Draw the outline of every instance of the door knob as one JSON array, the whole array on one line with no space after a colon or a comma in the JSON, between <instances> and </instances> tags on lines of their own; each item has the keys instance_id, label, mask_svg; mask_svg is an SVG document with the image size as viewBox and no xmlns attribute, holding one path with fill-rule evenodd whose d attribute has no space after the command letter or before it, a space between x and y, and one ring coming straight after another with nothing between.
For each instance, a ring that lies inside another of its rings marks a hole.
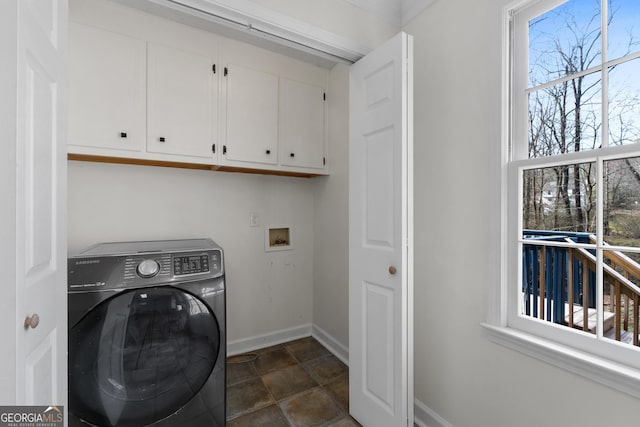
<instances>
[{"instance_id":1,"label":"door knob","mask_svg":"<svg viewBox=\"0 0 640 427\"><path fill-rule=\"evenodd\" d=\"M390 266L388 270L391 275L395 275L396 271L397 271L395 267L394 266Z\"/></svg>"},{"instance_id":2,"label":"door knob","mask_svg":"<svg viewBox=\"0 0 640 427\"><path fill-rule=\"evenodd\" d=\"M31 329L35 329L39 324L39 316L36 312L31 316L29 316L25 318L24 323L24 328L27 329L30 327Z\"/></svg>"}]
</instances>

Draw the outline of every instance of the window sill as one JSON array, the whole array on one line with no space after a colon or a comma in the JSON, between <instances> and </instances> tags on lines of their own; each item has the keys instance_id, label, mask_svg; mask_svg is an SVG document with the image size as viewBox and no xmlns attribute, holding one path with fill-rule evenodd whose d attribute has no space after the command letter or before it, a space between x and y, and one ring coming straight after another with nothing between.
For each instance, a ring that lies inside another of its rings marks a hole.
<instances>
[{"instance_id":1,"label":"window sill","mask_svg":"<svg viewBox=\"0 0 640 427\"><path fill-rule=\"evenodd\" d=\"M482 325L485 329L491 341L524 354L538 359L630 395L636 398L640 398L640 371L631 367L609 361L605 359L543 338L510 328L483 323Z\"/></svg>"}]
</instances>

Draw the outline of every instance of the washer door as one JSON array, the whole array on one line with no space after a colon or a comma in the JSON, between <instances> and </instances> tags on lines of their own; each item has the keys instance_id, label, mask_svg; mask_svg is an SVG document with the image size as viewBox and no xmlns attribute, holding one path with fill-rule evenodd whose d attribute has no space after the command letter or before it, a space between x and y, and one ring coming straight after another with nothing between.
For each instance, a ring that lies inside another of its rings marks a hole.
<instances>
[{"instance_id":1,"label":"washer door","mask_svg":"<svg viewBox=\"0 0 640 427\"><path fill-rule=\"evenodd\" d=\"M183 407L203 386L213 370L220 347L220 334L217 320L206 304L193 295L173 287L157 287L123 292L97 306L72 328L69 334L69 395L71 411L80 418L92 424L102 426L144 426L165 418Z\"/></svg>"}]
</instances>

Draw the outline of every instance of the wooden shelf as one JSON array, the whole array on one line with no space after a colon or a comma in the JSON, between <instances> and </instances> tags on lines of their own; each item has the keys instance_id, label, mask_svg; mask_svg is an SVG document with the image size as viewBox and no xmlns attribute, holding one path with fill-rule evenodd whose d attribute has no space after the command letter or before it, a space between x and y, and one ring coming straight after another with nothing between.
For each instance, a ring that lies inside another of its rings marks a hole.
<instances>
[{"instance_id":1,"label":"wooden shelf","mask_svg":"<svg viewBox=\"0 0 640 427\"><path fill-rule=\"evenodd\" d=\"M310 178L324 175L307 173L276 170L269 170L238 167L223 166L193 163L188 163L167 161L140 159L105 156L78 154L68 153L68 160L92 162L108 163L165 167L216 171L223 172L230 172L269 175Z\"/></svg>"}]
</instances>

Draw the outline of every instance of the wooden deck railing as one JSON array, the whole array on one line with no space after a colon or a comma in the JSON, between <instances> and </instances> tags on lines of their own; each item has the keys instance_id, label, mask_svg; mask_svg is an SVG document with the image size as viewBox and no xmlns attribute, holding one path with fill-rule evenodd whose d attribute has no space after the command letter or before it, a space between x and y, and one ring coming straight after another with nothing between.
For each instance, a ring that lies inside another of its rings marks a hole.
<instances>
[{"instance_id":1,"label":"wooden deck railing","mask_svg":"<svg viewBox=\"0 0 640 427\"><path fill-rule=\"evenodd\" d=\"M621 342L623 332L633 332L631 339L635 346L639 346L639 318L640 312L637 308L640 300L640 287L635 284L631 279L640 280L640 264L619 251L605 251L605 282L608 281L609 289L610 311L615 312L615 339ZM596 239L594 235L590 235L590 242L595 243ZM631 316L632 328L629 324ZM606 241L603 245L607 246Z\"/></svg>"},{"instance_id":2,"label":"wooden deck railing","mask_svg":"<svg viewBox=\"0 0 640 427\"><path fill-rule=\"evenodd\" d=\"M524 310L526 315L595 333L596 329L596 259L594 251L586 249L547 245L541 244L541 241L547 241L579 243L595 243L595 236L587 233L557 233L546 231L525 230L525 240L538 241L537 244L523 244L523 278ZM638 346L639 318L640 288L632 280L640 280L640 264L618 251L605 251L605 258L603 266L604 292L608 299L604 306L609 309L603 312L603 334L610 338Z\"/></svg>"}]
</instances>

